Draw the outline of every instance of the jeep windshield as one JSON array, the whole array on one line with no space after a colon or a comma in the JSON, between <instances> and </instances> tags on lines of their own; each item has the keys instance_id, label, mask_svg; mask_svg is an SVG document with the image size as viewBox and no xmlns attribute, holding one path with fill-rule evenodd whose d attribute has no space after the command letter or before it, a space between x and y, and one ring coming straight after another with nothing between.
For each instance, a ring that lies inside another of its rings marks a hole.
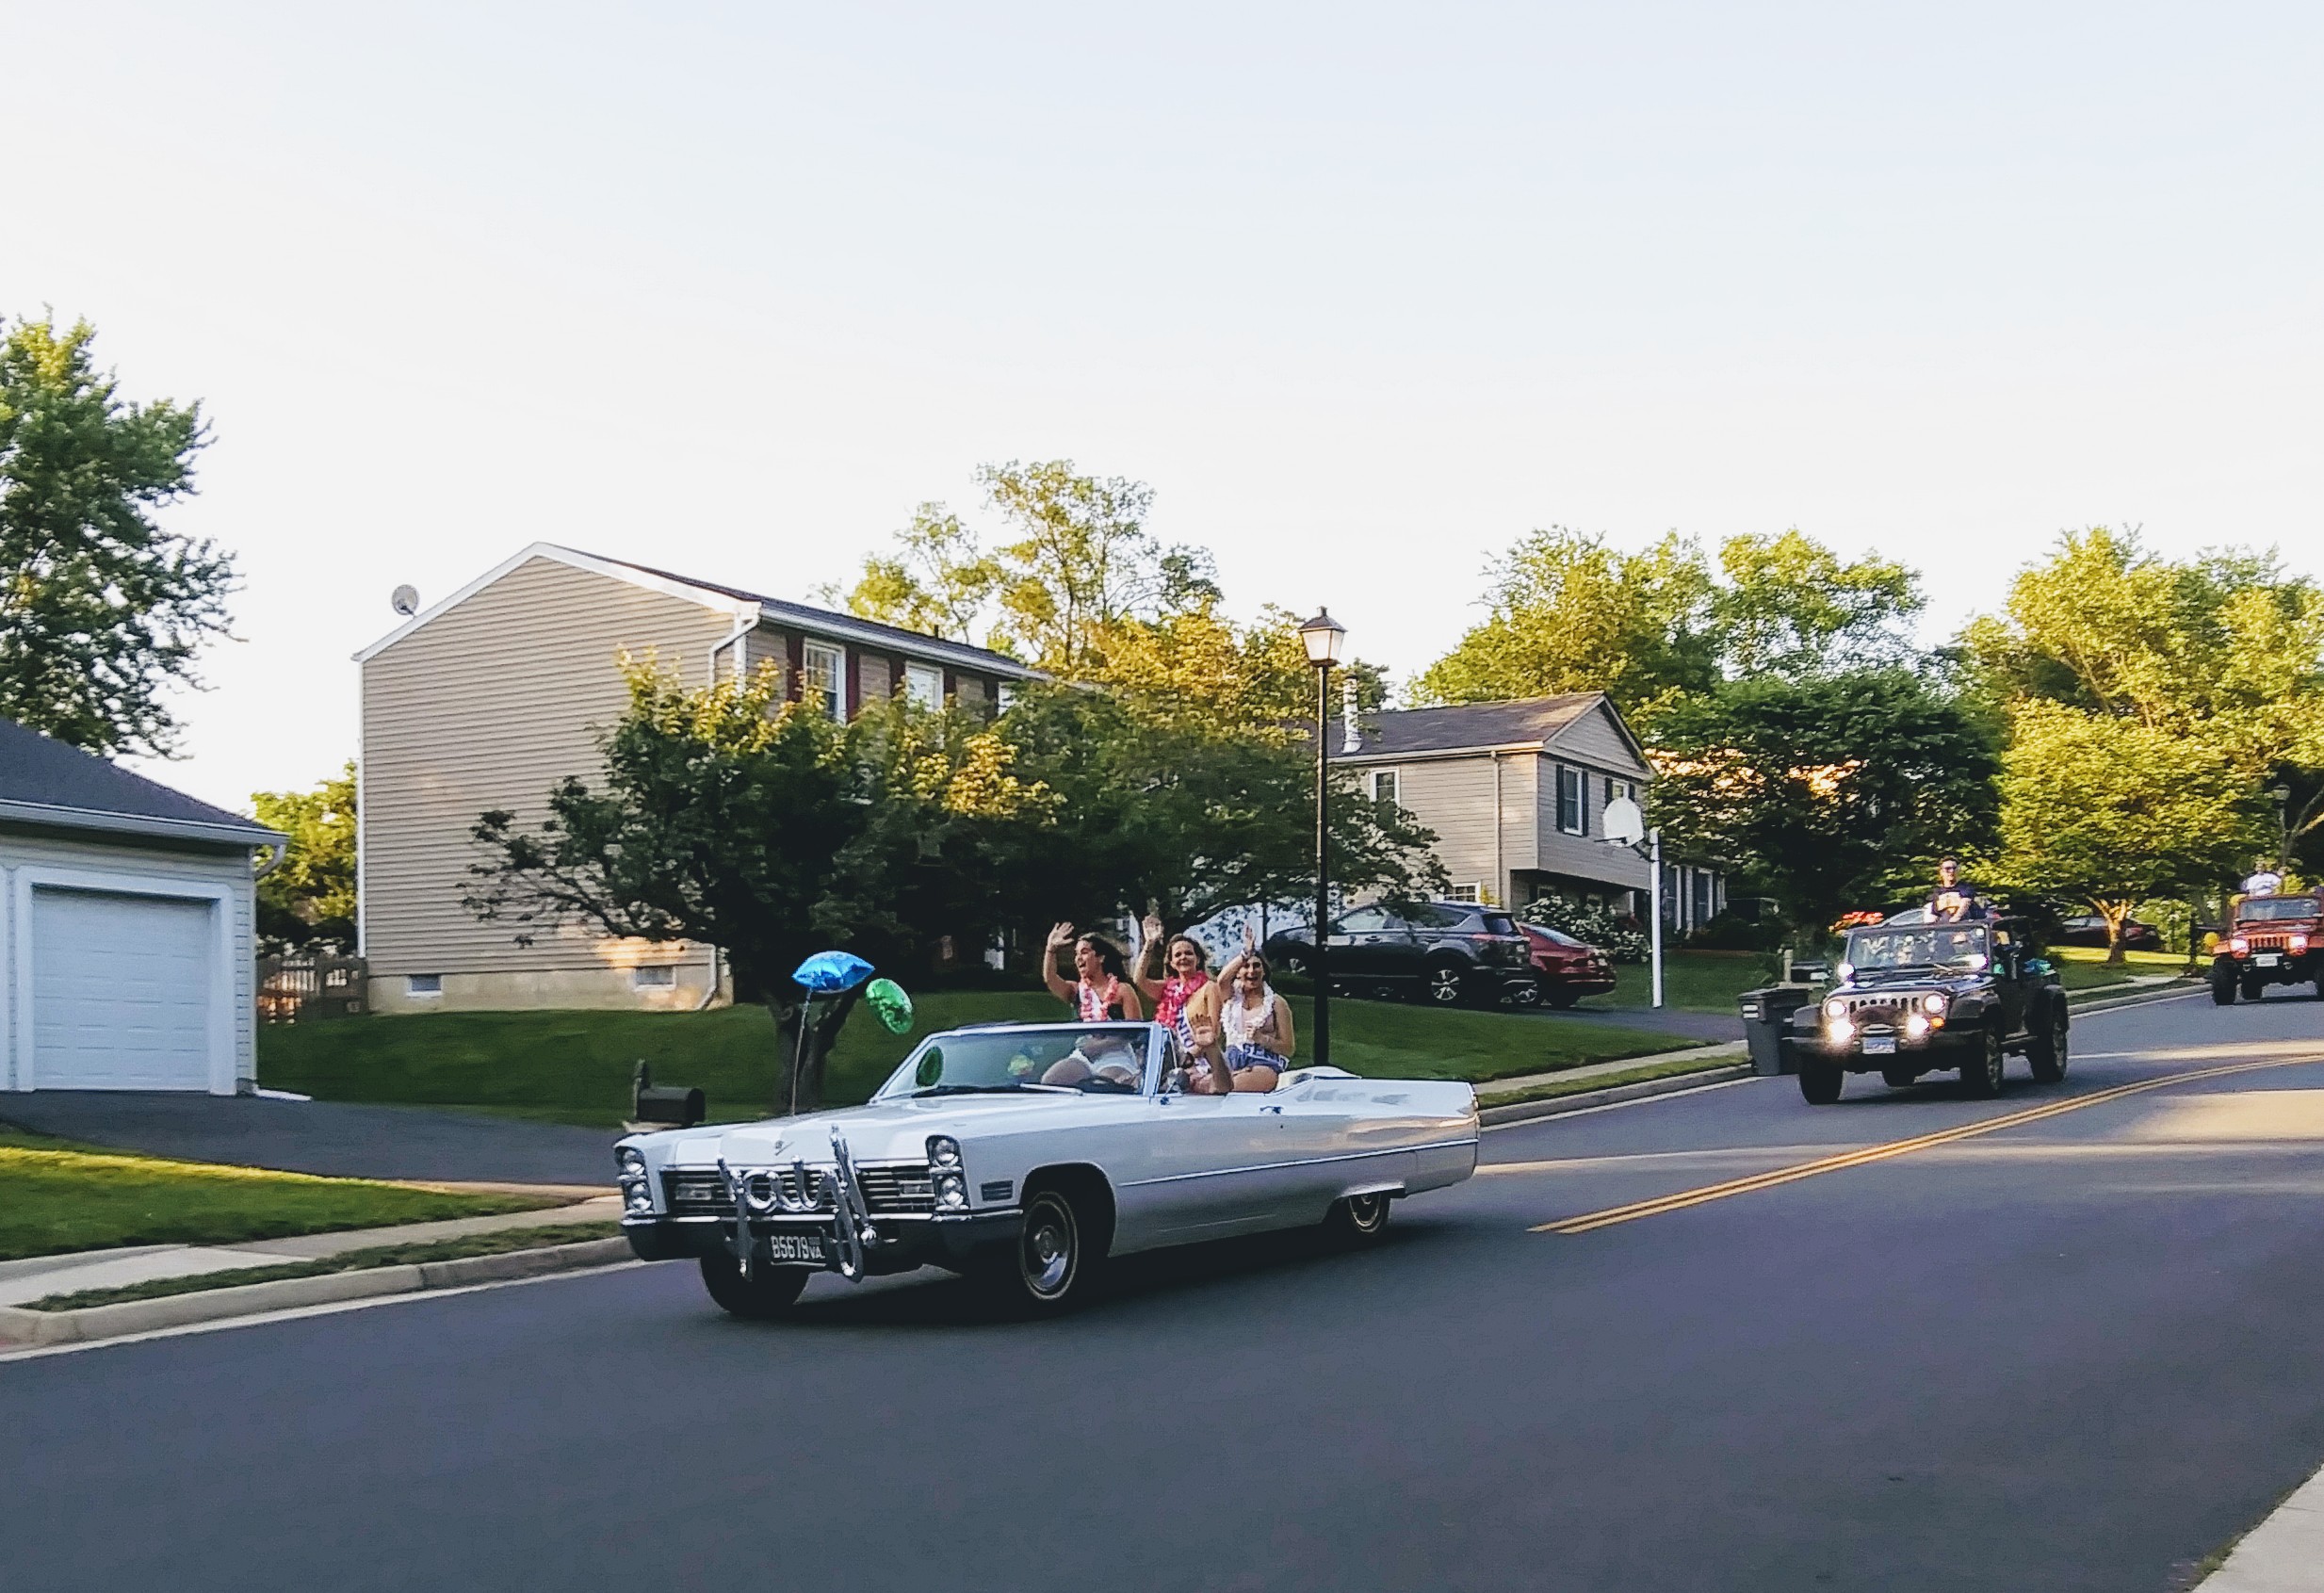
<instances>
[{"instance_id":1,"label":"jeep windshield","mask_svg":"<svg viewBox=\"0 0 2324 1593\"><path fill-rule=\"evenodd\" d=\"M2237 923L2277 922L2307 920L2320 916L2317 899L2312 896L2291 896L2245 901L2236 907L2235 916Z\"/></svg>"},{"instance_id":2,"label":"jeep windshield","mask_svg":"<svg viewBox=\"0 0 2324 1593\"><path fill-rule=\"evenodd\" d=\"M1983 968L1990 959L1989 926L1975 924L1864 929L1850 933L1846 964L1855 974L1933 968Z\"/></svg>"},{"instance_id":3,"label":"jeep windshield","mask_svg":"<svg viewBox=\"0 0 2324 1593\"><path fill-rule=\"evenodd\" d=\"M1149 1031L1146 1024L957 1032L934 1036L906 1059L873 1098L891 1099L949 1095L1023 1093L1137 1094L1142 1086Z\"/></svg>"}]
</instances>

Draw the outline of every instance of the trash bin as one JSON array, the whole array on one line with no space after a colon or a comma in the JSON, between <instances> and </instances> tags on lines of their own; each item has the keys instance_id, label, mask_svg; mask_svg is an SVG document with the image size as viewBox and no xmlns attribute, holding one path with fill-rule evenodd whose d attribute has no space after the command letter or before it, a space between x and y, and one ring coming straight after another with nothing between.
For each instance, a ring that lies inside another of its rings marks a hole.
<instances>
[{"instance_id":1,"label":"trash bin","mask_svg":"<svg viewBox=\"0 0 2324 1593\"><path fill-rule=\"evenodd\" d=\"M1754 1073L1763 1076L1796 1073L1797 1062L1787 1040L1791 1020L1796 1009L1819 999L1817 987L1796 983L1769 986L1744 992L1739 998L1739 1006Z\"/></svg>"}]
</instances>

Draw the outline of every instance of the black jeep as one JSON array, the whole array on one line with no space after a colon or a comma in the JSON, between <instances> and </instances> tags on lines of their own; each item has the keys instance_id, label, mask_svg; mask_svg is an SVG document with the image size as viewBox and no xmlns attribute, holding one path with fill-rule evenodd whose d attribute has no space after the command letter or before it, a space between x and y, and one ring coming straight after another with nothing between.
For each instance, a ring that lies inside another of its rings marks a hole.
<instances>
[{"instance_id":1,"label":"black jeep","mask_svg":"<svg viewBox=\"0 0 2324 1593\"><path fill-rule=\"evenodd\" d=\"M1880 925L1851 931L1836 987L1819 1001L1801 1006L1793 1016L1791 1034L1802 1095L1810 1104L1830 1104L1840 1097L1847 1072L1877 1072L1892 1088L1909 1086L1924 1074L1958 1068L1965 1094L1982 1098L2001 1092L2008 1054L2025 1055L2039 1082L2059 1082L2067 1071L2069 1016L2065 993L2049 963L2037 955L2023 919L2003 918L1984 921Z\"/></svg>"}]
</instances>

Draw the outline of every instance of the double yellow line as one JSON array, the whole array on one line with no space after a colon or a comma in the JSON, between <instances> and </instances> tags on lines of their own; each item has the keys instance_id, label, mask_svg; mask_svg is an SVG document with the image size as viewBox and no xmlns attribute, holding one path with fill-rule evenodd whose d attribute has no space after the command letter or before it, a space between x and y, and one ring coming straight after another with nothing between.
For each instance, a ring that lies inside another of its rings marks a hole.
<instances>
[{"instance_id":1,"label":"double yellow line","mask_svg":"<svg viewBox=\"0 0 2324 1593\"><path fill-rule=\"evenodd\" d=\"M2324 1055L2309 1055L2208 1067L2120 1085L2007 1114L1911 1138L1887 1143L1725 1182L1536 1226L1529 1230L1536 1233L1580 1234L1826 1174L1849 1169L2025 1125L2155 1089L2266 1069L2324 1062Z\"/></svg>"}]
</instances>

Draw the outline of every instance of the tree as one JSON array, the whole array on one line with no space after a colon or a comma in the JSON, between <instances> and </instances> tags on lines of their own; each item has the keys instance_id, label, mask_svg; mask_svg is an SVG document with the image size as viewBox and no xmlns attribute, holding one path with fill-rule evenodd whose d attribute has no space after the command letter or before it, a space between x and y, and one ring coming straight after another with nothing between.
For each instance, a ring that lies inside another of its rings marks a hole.
<instances>
[{"instance_id":1,"label":"tree","mask_svg":"<svg viewBox=\"0 0 2324 1593\"><path fill-rule=\"evenodd\" d=\"M230 559L209 542L161 528L151 512L192 491L192 459L209 439L198 405L121 400L113 374L96 372L91 356L94 330L84 320L61 335L44 319L20 321L0 339L0 714L100 754L171 751L177 723L163 701L170 687L195 684L194 657L204 641L226 630L225 599L236 585Z\"/></svg>"},{"instance_id":2,"label":"tree","mask_svg":"<svg viewBox=\"0 0 2324 1593\"><path fill-rule=\"evenodd\" d=\"M257 884L258 933L266 940L292 947L351 950L355 942L356 878L356 785L354 762L349 759L340 773L318 783L311 791L252 792L252 811L259 821L289 837L284 859Z\"/></svg>"},{"instance_id":3,"label":"tree","mask_svg":"<svg viewBox=\"0 0 2324 1593\"><path fill-rule=\"evenodd\" d=\"M967 643L983 644L976 631L1006 576L999 561L982 550L974 532L939 502L919 504L910 524L897 534L894 552L867 558L858 582L844 594L827 587L820 595L865 618Z\"/></svg>"},{"instance_id":4,"label":"tree","mask_svg":"<svg viewBox=\"0 0 2324 1593\"><path fill-rule=\"evenodd\" d=\"M763 1002L772 1015L782 1057L777 1110L794 1097L807 1110L821 1103L825 1058L853 1005L853 995L816 1011L789 974L810 953L836 945L877 962L908 954L934 932L969 933L997 924L993 869L1013 826L1045 817L1050 795L1013 772L1014 750L989 726L955 709L931 713L896 699L874 704L846 726L783 696L783 679L769 666L748 680L690 690L646 662L627 664L629 707L606 738L602 781L567 777L548 795L546 819L528 831L506 809L483 814L472 831L482 852L466 905L479 919L515 924L522 944L535 926L577 923L613 936L692 940L723 949L740 1000Z\"/></svg>"},{"instance_id":5,"label":"tree","mask_svg":"<svg viewBox=\"0 0 2324 1593\"><path fill-rule=\"evenodd\" d=\"M1734 681L1675 704L1657 719L1652 755L1660 775L1651 788L1653 818L1675 847L1709 858L1744 862L1797 924L1818 927L1895 886L1905 869L1923 867L1944 850L1974 851L1991 844L1995 809L1996 738L1985 719L1910 669L1885 668L1792 679L1768 675Z\"/></svg>"},{"instance_id":6,"label":"tree","mask_svg":"<svg viewBox=\"0 0 2324 1593\"><path fill-rule=\"evenodd\" d=\"M1712 627L1723 664L1734 676L1775 675L1796 677L1840 670L1905 662L1912 650L1901 626L1926 605L1914 571L1877 555L1845 563L1828 549L1793 528L1777 537L1743 535L1726 541L1719 555L1725 579L1711 595Z\"/></svg>"},{"instance_id":7,"label":"tree","mask_svg":"<svg viewBox=\"0 0 2324 1593\"><path fill-rule=\"evenodd\" d=\"M1466 703L1602 690L1626 715L1712 687L1718 677L1716 644L1711 633L1712 577L1696 545L1672 534L1643 553L1626 554L1609 547L1602 539L1556 528L1531 532L1488 570L1487 617L1414 682L1413 695L1422 703Z\"/></svg>"},{"instance_id":8,"label":"tree","mask_svg":"<svg viewBox=\"0 0 2324 1593\"><path fill-rule=\"evenodd\" d=\"M2123 920L2140 899L2196 893L2236 872L2262 833L2252 792L2232 754L2204 740L2129 717L2085 710L2036 697L2018 707L2001 779L2004 882L2027 889L2079 898L2105 918L2112 961L2123 961L2121 935Z\"/></svg>"},{"instance_id":9,"label":"tree","mask_svg":"<svg viewBox=\"0 0 2324 1593\"><path fill-rule=\"evenodd\" d=\"M2288 866L2302 838L2324 828L2324 593L2313 579L2285 574L2275 553L2229 548L2176 563L2149 553L2137 534L2099 527L2066 534L2047 560L2023 571L2013 584L2004 615L1979 618L1964 630L1959 653L1974 689L2014 719L2022 706L2045 702L2192 740L2227 759L2245 788L2235 803L2214 809L2206 822L2219 833L2251 838L2241 814L2251 796L2281 784L2294 792L2283 831L2269 847Z\"/></svg>"}]
</instances>

